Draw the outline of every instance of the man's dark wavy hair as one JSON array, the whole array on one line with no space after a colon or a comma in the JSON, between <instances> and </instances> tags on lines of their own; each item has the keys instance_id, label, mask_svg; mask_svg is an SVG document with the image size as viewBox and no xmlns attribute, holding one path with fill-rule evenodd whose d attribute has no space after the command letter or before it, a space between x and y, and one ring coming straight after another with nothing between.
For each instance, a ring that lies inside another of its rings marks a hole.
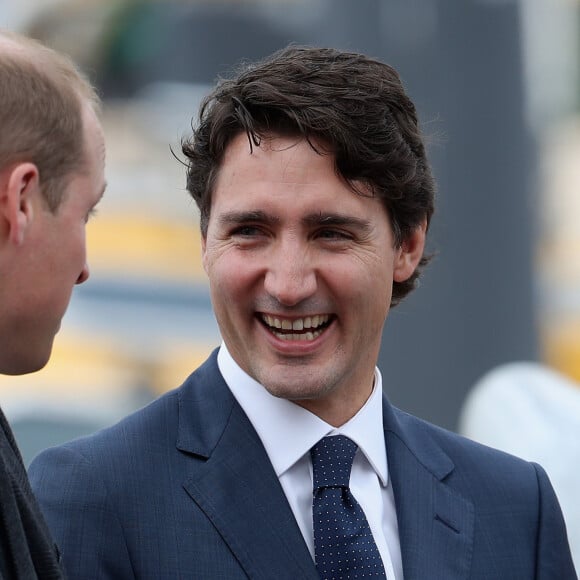
<instances>
[{"instance_id":1,"label":"man's dark wavy hair","mask_svg":"<svg viewBox=\"0 0 580 580\"><path fill-rule=\"evenodd\" d=\"M199 207L201 232L206 236L211 207L212 192L227 146L239 133L247 133L250 147L259 144L262 137L270 135L294 136L307 139L317 152L334 154L337 172L357 194L378 196L382 201L391 221L396 247L400 246L423 220L429 224L434 208L434 182L426 154L415 107L405 92L398 74L391 66L361 54L326 48L290 46L256 63L243 65L234 77L221 80L201 104L198 124L190 138L182 140L182 151L187 159L187 189ZM393 282L392 305L396 304L414 288L422 267L429 261L424 255L417 271L405 282ZM320 150L319 143L323 143L325 151Z\"/></svg>"}]
</instances>

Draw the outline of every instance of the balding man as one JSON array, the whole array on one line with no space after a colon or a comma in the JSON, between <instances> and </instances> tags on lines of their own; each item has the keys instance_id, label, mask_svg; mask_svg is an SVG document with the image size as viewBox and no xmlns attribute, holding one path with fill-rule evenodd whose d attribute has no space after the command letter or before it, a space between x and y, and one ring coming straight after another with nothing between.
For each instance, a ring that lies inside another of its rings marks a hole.
<instances>
[{"instance_id":1,"label":"balding man","mask_svg":"<svg viewBox=\"0 0 580 580\"><path fill-rule=\"evenodd\" d=\"M85 247L85 226L90 215L105 190L103 133L97 117L98 99L92 87L69 59L31 40L7 31L0 32L0 374L16 375L38 371L47 363L74 285L85 282L89 276ZM29 485L25 469L8 422L0 409L0 579L50 579L62 577L58 553Z\"/></svg>"}]
</instances>

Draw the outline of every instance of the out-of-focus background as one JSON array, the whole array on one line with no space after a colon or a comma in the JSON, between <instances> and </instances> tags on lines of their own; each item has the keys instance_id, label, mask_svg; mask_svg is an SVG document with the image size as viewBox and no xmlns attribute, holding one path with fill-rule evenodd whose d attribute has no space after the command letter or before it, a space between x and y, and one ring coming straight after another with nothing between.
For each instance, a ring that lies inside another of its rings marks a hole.
<instances>
[{"instance_id":1,"label":"out-of-focus background","mask_svg":"<svg viewBox=\"0 0 580 580\"><path fill-rule=\"evenodd\" d=\"M200 260L197 208L185 192L184 169L175 158L202 98L219 74L226 74L239 60L260 58L291 41L360 50L394 64L418 107L439 186L437 214L432 227L430 245L436 256L415 293L390 314L380 362L391 399L400 407L454 430L468 391L483 374L500 363L518 360L540 361L574 379L580 379L580 195L579 41L580 3L570 0L262 0L3 0L0 4L0 26L25 32L72 56L97 85L104 101L103 119L108 147L106 195L88 229L91 280L77 289L57 339L52 360L44 370L24 377L0 377L0 403L13 423L27 463L41 448L102 427L180 383L220 341Z\"/></svg>"},{"instance_id":2,"label":"out-of-focus background","mask_svg":"<svg viewBox=\"0 0 580 580\"><path fill-rule=\"evenodd\" d=\"M580 561L580 504L577 500L580 456L580 217L580 2L571 0L129 0L0 0L0 26L29 34L73 57L97 85L104 102L103 119L108 147L108 191L88 229L91 279L76 290L47 368L23 377L0 377L0 403L12 423L26 463L43 448L104 427L180 383L220 342L201 265L197 210L185 191L184 169L176 159L202 97L220 74L226 74L238 61L259 58L291 42L332 46L366 52L396 66L418 107L439 187L437 211L431 230L430 250L436 254L417 291L390 314L380 359L386 388L393 403L426 419L546 465L564 509L576 559Z\"/></svg>"}]
</instances>

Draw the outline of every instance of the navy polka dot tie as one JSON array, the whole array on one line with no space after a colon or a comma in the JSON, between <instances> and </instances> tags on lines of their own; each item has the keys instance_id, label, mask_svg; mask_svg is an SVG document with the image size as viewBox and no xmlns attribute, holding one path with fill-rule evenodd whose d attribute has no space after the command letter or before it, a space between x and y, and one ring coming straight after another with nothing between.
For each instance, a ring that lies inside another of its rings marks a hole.
<instances>
[{"instance_id":1,"label":"navy polka dot tie","mask_svg":"<svg viewBox=\"0 0 580 580\"><path fill-rule=\"evenodd\" d=\"M386 578L383 564L364 512L349 489L350 474L354 457L358 447L354 442L345 436L339 435L324 438L310 450L313 467L313 522L316 566L322 580L382 579Z\"/></svg>"}]
</instances>

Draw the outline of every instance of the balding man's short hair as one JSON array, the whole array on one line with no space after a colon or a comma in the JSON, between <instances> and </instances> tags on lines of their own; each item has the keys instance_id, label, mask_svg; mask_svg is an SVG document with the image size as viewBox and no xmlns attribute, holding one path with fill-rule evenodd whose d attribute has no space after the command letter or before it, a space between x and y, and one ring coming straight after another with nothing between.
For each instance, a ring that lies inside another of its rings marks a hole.
<instances>
[{"instance_id":1,"label":"balding man's short hair","mask_svg":"<svg viewBox=\"0 0 580 580\"><path fill-rule=\"evenodd\" d=\"M88 80L69 58L50 49L33 40L8 31L0 30L0 169L19 162L30 162L35 164L39 171L41 188L50 211L56 211L60 204L69 178L76 172L82 171L86 161L84 148L83 111L87 103L97 112L99 108L99 98Z\"/></svg>"}]
</instances>

